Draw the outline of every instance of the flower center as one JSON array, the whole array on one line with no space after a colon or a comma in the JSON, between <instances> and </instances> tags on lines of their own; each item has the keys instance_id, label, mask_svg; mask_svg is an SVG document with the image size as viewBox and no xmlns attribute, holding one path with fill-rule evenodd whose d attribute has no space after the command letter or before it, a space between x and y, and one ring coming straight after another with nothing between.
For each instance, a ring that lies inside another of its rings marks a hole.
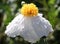
<instances>
[{"instance_id":1,"label":"flower center","mask_svg":"<svg viewBox=\"0 0 60 44\"><path fill-rule=\"evenodd\" d=\"M36 4L35 6L32 2L31 4L24 4L21 9L21 14L28 17L35 16L37 16L38 12L38 8L36 6Z\"/></svg>"}]
</instances>

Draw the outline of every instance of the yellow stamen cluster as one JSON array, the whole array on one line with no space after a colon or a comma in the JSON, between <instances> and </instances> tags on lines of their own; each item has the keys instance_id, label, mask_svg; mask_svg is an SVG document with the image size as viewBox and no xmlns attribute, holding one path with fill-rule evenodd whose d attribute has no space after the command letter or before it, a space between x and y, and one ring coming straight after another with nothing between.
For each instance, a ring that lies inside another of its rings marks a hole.
<instances>
[{"instance_id":1,"label":"yellow stamen cluster","mask_svg":"<svg viewBox=\"0 0 60 44\"><path fill-rule=\"evenodd\" d=\"M21 14L28 17L35 16L37 16L38 12L38 9L35 4L31 3L32 4L24 4L21 9Z\"/></svg>"}]
</instances>

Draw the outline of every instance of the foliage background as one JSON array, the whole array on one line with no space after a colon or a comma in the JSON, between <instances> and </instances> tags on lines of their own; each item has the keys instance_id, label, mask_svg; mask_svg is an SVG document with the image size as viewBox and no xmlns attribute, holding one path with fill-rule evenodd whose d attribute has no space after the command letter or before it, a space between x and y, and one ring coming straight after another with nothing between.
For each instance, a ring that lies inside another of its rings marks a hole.
<instances>
[{"instance_id":1,"label":"foliage background","mask_svg":"<svg viewBox=\"0 0 60 44\"><path fill-rule=\"evenodd\" d=\"M21 2L24 1L27 3L32 3L36 4L39 9L39 13L43 13L43 17L44 17L49 20L52 25L52 26L54 30L55 31L46 38L44 37L40 38L42 39L35 43L36 44L60 44L60 0L0 0L0 44L30 44L30 43L26 41L25 42L23 38L18 36L19 37L14 38L10 38L5 35L4 32L6 29L6 27L11 20L17 15L19 10L22 6Z\"/></svg>"}]
</instances>

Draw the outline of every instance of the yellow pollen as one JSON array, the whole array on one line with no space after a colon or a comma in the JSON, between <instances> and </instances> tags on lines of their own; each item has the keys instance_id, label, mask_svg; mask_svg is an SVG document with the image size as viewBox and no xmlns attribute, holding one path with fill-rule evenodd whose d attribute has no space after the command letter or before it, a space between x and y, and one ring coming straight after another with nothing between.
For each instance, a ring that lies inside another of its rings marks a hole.
<instances>
[{"instance_id":1,"label":"yellow pollen","mask_svg":"<svg viewBox=\"0 0 60 44\"><path fill-rule=\"evenodd\" d=\"M22 15L29 17L33 16L37 16L38 14L38 9L35 4L31 3L29 4L24 4L21 9L21 11L20 11Z\"/></svg>"}]
</instances>

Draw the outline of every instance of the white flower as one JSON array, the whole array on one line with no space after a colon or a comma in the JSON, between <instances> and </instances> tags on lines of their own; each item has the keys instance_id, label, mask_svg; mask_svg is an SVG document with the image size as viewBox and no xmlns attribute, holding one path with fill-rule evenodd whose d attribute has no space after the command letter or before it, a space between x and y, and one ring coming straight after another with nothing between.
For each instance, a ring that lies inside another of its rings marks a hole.
<instances>
[{"instance_id":1,"label":"white flower","mask_svg":"<svg viewBox=\"0 0 60 44\"><path fill-rule=\"evenodd\" d=\"M22 0L21 5L25 4L25 1L23 1Z\"/></svg>"},{"instance_id":2,"label":"white flower","mask_svg":"<svg viewBox=\"0 0 60 44\"><path fill-rule=\"evenodd\" d=\"M33 43L34 43L40 39L40 38L44 36L48 36L50 32L54 31L53 30L51 24L50 25L49 21L42 17L42 14L38 14L38 16L32 17L24 17L24 16L20 14L18 15L13 19L11 23L9 23L9 24L6 28L5 34L6 34L10 37L14 37L19 36L23 37L26 41ZM41 15L41 16L40 17L40 15Z\"/></svg>"}]
</instances>

